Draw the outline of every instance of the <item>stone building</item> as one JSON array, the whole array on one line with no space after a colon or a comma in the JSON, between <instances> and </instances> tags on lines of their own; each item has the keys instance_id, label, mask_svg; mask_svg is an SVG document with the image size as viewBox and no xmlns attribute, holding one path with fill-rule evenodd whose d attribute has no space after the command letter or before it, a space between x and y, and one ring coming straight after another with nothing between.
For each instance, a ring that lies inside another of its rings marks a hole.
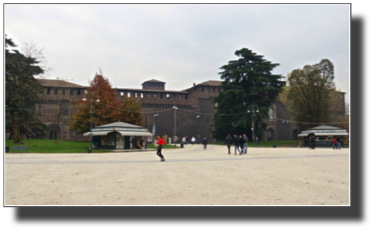
<instances>
[{"instance_id":1,"label":"stone building","mask_svg":"<svg viewBox=\"0 0 378 238\"><path fill-rule=\"evenodd\" d=\"M180 142L183 136L194 137L201 140L206 137L210 143L213 141L209 127L213 120L213 115L215 111L215 106L212 102L213 97L217 96L221 91L220 85L222 81L218 80L210 80L197 84L193 83L191 87L179 91L175 90L165 90L166 83L160 80L152 79L142 83L142 89L122 88L117 88L117 98L121 105L125 97L129 97L137 99L141 104L144 120L145 127L152 132L153 123L155 122L157 134L167 135L173 140L174 135L175 113L173 106L177 106L176 115L176 133ZM86 86L76 84L61 80L54 80L42 79L38 81L44 86L44 94L41 98L41 108L38 112L38 118L49 127L46 139L54 139L58 134L58 139L65 140L87 140L89 138L68 130L69 122L75 113L75 107L69 107L69 102L74 99L82 100L85 93ZM300 132L295 123L287 122L288 114L287 110L277 97L269 111L269 119L266 121L268 125L267 129L260 140L273 140L298 139L297 136ZM344 99L345 93L341 92L336 92L340 94L338 103L340 105L338 113L342 114L345 113L345 106ZM63 116L57 117L58 110L63 110ZM251 131L247 131L247 135L251 138Z\"/></svg>"}]
</instances>

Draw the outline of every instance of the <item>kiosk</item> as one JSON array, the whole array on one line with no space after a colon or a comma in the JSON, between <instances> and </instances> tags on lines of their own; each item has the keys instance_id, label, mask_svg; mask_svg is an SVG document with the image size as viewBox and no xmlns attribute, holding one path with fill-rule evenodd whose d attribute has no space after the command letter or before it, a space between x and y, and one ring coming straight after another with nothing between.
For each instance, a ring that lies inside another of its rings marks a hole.
<instances>
[{"instance_id":1,"label":"kiosk","mask_svg":"<svg viewBox=\"0 0 378 238\"><path fill-rule=\"evenodd\" d=\"M146 128L139 126L119 121L117 122L111 123L95 127L92 130L93 144L95 149L142 149L142 142L144 142L144 146L147 142L147 138L154 136ZM85 136L90 136L90 132L87 132L82 135Z\"/></svg>"},{"instance_id":2,"label":"kiosk","mask_svg":"<svg viewBox=\"0 0 378 238\"><path fill-rule=\"evenodd\" d=\"M301 132L298 136L299 137L303 137L304 142L304 146L309 146L309 135L314 133L315 137L315 147L333 147L333 138L339 139L341 143L342 147L344 145L348 145L349 143L349 135L346 130L341 128L329 126L327 125L321 125Z\"/></svg>"}]
</instances>

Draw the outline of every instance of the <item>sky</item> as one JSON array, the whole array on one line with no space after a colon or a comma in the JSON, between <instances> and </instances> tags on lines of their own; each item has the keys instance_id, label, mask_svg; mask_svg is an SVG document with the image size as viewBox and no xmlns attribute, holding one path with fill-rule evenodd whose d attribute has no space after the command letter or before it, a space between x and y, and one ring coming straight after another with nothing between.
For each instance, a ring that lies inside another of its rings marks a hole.
<instances>
[{"instance_id":1,"label":"sky","mask_svg":"<svg viewBox=\"0 0 378 238\"><path fill-rule=\"evenodd\" d=\"M345 102L349 103L350 61L350 5L346 4L120 4L4 4L4 31L19 47L24 43L34 42L43 52L48 61L47 65L52 68L43 77L49 79L61 78L73 80L74 83L87 86L100 69L113 85L120 88L141 88L144 81L154 79L166 82L166 90L182 90L207 80L219 80L220 67L237 58L234 51L244 48L248 48L259 55L263 55L266 60L280 64L272 72L285 76L293 70L318 63L323 59L328 59L334 64L336 89L347 93Z\"/></svg>"}]
</instances>

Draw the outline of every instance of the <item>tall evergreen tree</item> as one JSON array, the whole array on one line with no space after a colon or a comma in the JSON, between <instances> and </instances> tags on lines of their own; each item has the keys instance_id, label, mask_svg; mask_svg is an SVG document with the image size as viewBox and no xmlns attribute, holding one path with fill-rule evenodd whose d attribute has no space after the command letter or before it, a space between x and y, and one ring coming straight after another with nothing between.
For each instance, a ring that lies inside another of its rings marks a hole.
<instances>
[{"instance_id":1,"label":"tall evergreen tree","mask_svg":"<svg viewBox=\"0 0 378 238\"><path fill-rule=\"evenodd\" d=\"M268 117L268 110L281 91L283 83L279 80L283 76L271 73L272 70L279 65L263 59L263 55L259 55L246 48L235 51L235 55L239 57L238 59L229 61L227 65L222 66L220 74L223 81L221 84L222 92L212 101L217 105L211 132L212 130L213 138L222 139L229 133L236 134L248 133L251 127L252 115L246 112L254 105L258 106L259 112L255 113L256 117L254 130L261 136L262 130L265 126L263 119Z\"/></svg>"},{"instance_id":2,"label":"tall evergreen tree","mask_svg":"<svg viewBox=\"0 0 378 238\"><path fill-rule=\"evenodd\" d=\"M33 77L43 73L43 70L38 66L38 62L35 58L27 57L17 50L9 48L16 47L13 41L6 36L5 43L6 53L5 51L6 69L6 129L14 138L14 143L19 144L24 143L20 140L23 133L28 138L42 138L45 134L46 126L35 117L36 112L35 108L39 101L39 97L43 92L43 86Z\"/></svg>"}]
</instances>

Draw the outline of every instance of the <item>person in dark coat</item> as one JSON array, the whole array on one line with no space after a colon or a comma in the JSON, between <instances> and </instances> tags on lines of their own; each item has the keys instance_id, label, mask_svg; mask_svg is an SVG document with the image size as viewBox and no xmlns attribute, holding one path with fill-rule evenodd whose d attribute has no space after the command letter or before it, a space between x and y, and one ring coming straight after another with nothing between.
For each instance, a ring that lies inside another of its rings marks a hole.
<instances>
[{"instance_id":1,"label":"person in dark coat","mask_svg":"<svg viewBox=\"0 0 378 238\"><path fill-rule=\"evenodd\" d=\"M202 142L204 150L205 149L207 148L207 141L206 137L205 137Z\"/></svg>"},{"instance_id":2,"label":"person in dark coat","mask_svg":"<svg viewBox=\"0 0 378 238\"><path fill-rule=\"evenodd\" d=\"M232 143L232 138L229 133L228 135L225 139L225 143L227 146L228 150L228 154L230 154L230 150Z\"/></svg>"},{"instance_id":3,"label":"person in dark coat","mask_svg":"<svg viewBox=\"0 0 378 238\"><path fill-rule=\"evenodd\" d=\"M312 149L315 149L315 136L312 136L311 141L311 145Z\"/></svg>"},{"instance_id":4,"label":"person in dark coat","mask_svg":"<svg viewBox=\"0 0 378 238\"><path fill-rule=\"evenodd\" d=\"M240 151L239 155L244 154L244 149L243 148L245 141L242 135L240 135L239 138L239 143L241 147L241 151Z\"/></svg>"},{"instance_id":5,"label":"person in dark coat","mask_svg":"<svg viewBox=\"0 0 378 238\"><path fill-rule=\"evenodd\" d=\"M237 149L240 155L239 144L239 139L237 135L235 133L233 140L235 148L235 154L236 156L236 151Z\"/></svg>"}]
</instances>

